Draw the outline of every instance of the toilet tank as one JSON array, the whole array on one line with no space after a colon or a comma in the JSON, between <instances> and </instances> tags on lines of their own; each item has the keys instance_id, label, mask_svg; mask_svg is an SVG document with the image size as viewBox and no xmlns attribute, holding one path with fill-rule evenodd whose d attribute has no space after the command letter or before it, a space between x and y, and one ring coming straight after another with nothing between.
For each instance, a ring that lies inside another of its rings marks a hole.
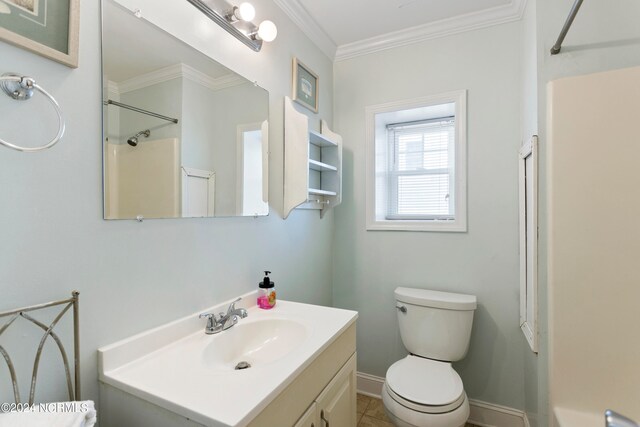
<instances>
[{"instance_id":1,"label":"toilet tank","mask_svg":"<svg viewBox=\"0 0 640 427\"><path fill-rule=\"evenodd\" d=\"M404 345L410 353L427 358L445 361L458 361L465 357L468 349L473 320L473 315L476 308L476 296L411 288L398 287L395 291L397 312L401 337Z\"/></svg>"}]
</instances>

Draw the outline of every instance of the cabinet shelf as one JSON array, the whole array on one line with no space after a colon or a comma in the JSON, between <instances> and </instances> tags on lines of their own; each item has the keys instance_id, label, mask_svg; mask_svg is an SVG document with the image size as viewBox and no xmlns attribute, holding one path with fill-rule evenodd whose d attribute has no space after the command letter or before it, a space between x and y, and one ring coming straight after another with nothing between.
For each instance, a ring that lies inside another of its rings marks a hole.
<instances>
[{"instance_id":1,"label":"cabinet shelf","mask_svg":"<svg viewBox=\"0 0 640 427\"><path fill-rule=\"evenodd\" d=\"M309 168L316 171L320 172L324 172L337 171L337 167L321 162L311 159L309 159Z\"/></svg>"},{"instance_id":2,"label":"cabinet shelf","mask_svg":"<svg viewBox=\"0 0 640 427\"><path fill-rule=\"evenodd\" d=\"M305 209L319 209L321 218L331 209L341 203L342 195L342 137L329 129L327 121L321 120L320 132L309 129L309 118L304 114L296 110L290 98L285 97L284 122L285 126L284 151L284 219L296 208Z\"/></svg>"},{"instance_id":3,"label":"cabinet shelf","mask_svg":"<svg viewBox=\"0 0 640 427\"><path fill-rule=\"evenodd\" d=\"M338 143L333 141L325 135L312 130L309 130L309 141L310 143L319 147L337 147Z\"/></svg>"},{"instance_id":4,"label":"cabinet shelf","mask_svg":"<svg viewBox=\"0 0 640 427\"><path fill-rule=\"evenodd\" d=\"M336 192L327 190L323 190L319 189L309 188L308 190L308 194L312 195L329 196L336 196L337 194Z\"/></svg>"}]
</instances>

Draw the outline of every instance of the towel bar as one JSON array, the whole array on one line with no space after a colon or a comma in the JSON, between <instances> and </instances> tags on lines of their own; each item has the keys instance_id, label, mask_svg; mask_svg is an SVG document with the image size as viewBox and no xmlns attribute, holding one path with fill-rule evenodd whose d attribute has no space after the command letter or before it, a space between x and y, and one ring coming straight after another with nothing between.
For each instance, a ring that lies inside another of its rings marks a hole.
<instances>
[{"instance_id":1,"label":"towel bar","mask_svg":"<svg viewBox=\"0 0 640 427\"><path fill-rule=\"evenodd\" d=\"M48 149L60 141L65 131L65 123L61 108L53 96L36 83L34 79L26 76L22 76L12 73L7 73L0 76L0 86L5 93L13 99L22 101L30 99L34 93L34 89L43 94L53 105L58 117L59 126L57 134L50 142L45 145L37 147L22 147L8 142L0 138L0 144L12 149L25 152L34 152Z\"/></svg>"}]
</instances>

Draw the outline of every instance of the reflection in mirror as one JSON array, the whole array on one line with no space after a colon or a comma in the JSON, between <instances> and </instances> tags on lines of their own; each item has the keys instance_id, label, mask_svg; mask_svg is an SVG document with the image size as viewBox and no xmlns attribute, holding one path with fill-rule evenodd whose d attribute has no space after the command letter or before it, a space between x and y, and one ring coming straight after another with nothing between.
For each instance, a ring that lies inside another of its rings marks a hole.
<instances>
[{"instance_id":1,"label":"reflection in mirror","mask_svg":"<svg viewBox=\"0 0 640 427\"><path fill-rule=\"evenodd\" d=\"M103 0L104 156L104 219L248 216L267 215L268 93L264 90L165 32L112 0Z\"/></svg>"}]
</instances>

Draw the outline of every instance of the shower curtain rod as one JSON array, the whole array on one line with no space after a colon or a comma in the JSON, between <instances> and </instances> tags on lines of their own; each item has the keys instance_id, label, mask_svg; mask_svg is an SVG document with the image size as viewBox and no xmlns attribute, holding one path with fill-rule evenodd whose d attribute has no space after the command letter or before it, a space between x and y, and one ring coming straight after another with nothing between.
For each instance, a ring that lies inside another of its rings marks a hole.
<instances>
[{"instance_id":1,"label":"shower curtain rod","mask_svg":"<svg viewBox=\"0 0 640 427\"><path fill-rule=\"evenodd\" d=\"M575 0L568 17L560 33L556 42L550 51L551 55L555 55L559 53L561 49L564 40L584 0Z\"/></svg>"},{"instance_id":2,"label":"shower curtain rod","mask_svg":"<svg viewBox=\"0 0 640 427\"><path fill-rule=\"evenodd\" d=\"M130 110L158 118L172 122L176 124L178 123L178 119L162 115L136 107L125 104L116 101L110 100L105 101L103 105L113 105Z\"/></svg>"}]
</instances>

